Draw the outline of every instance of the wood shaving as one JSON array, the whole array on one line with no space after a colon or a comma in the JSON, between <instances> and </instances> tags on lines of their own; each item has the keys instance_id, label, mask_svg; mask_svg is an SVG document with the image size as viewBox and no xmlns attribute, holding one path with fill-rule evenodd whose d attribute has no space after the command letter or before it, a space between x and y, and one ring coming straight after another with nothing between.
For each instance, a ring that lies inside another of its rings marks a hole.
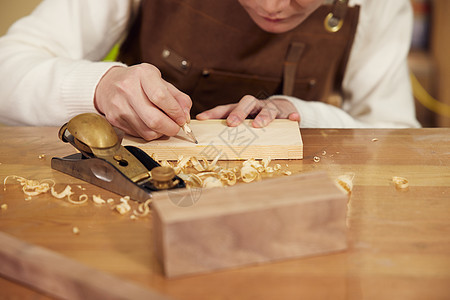
<instances>
[{"instance_id":1,"label":"wood shaving","mask_svg":"<svg viewBox=\"0 0 450 300\"><path fill-rule=\"evenodd\" d=\"M220 152L213 160L211 163L209 163L205 160L204 160L207 167L206 166L206 171L212 171L216 170L216 166L218 161L222 155L222 152Z\"/></svg>"},{"instance_id":2,"label":"wood shaving","mask_svg":"<svg viewBox=\"0 0 450 300\"><path fill-rule=\"evenodd\" d=\"M397 189L404 190L408 188L409 186L409 182L406 178L402 177L395 176L391 178L394 184Z\"/></svg>"},{"instance_id":3,"label":"wood shaving","mask_svg":"<svg viewBox=\"0 0 450 300\"><path fill-rule=\"evenodd\" d=\"M14 179L18 182L19 182L22 187L22 190L24 194L30 197L32 196L36 196L47 192L50 190L50 186L49 182L51 182L53 187L55 185L54 181L49 179L45 179L40 181L34 180L29 180L23 177L18 176L14 175L10 175L4 178L4 191L6 191L6 183L9 178Z\"/></svg>"},{"instance_id":4,"label":"wood shaving","mask_svg":"<svg viewBox=\"0 0 450 300\"><path fill-rule=\"evenodd\" d=\"M47 156L44 154L42 154L38 156L39 159L43 159Z\"/></svg>"},{"instance_id":5,"label":"wood shaving","mask_svg":"<svg viewBox=\"0 0 450 300\"><path fill-rule=\"evenodd\" d=\"M269 165L271 161L271 158L264 158L265 159L262 159L261 163L265 169L266 168L269 166Z\"/></svg>"},{"instance_id":6,"label":"wood shaving","mask_svg":"<svg viewBox=\"0 0 450 300\"><path fill-rule=\"evenodd\" d=\"M380 139L377 138L374 138L370 141L375 142L376 142Z\"/></svg>"},{"instance_id":7,"label":"wood shaving","mask_svg":"<svg viewBox=\"0 0 450 300\"><path fill-rule=\"evenodd\" d=\"M115 206L115 209L122 215L126 214L127 213L131 210L131 207L128 202L129 201L129 197L127 196L119 199L121 203Z\"/></svg>"},{"instance_id":8,"label":"wood shaving","mask_svg":"<svg viewBox=\"0 0 450 300\"><path fill-rule=\"evenodd\" d=\"M274 173L274 168L270 167L266 167L265 170L265 172L269 174Z\"/></svg>"},{"instance_id":9,"label":"wood shaving","mask_svg":"<svg viewBox=\"0 0 450 300\"><path fill-rule=\"evenodd\" d=\"M51 189L51 193L53 197L60 199L67 197L68 197L73 194L71 186L67 185L63 191L61 193L57 193L54 188L53 186Z\"/></svg>"},{"instance_id":10,"label":"wood shaving","mask_svg":"<svg viewBox=\"0 0 450 300\"><path fill-rule=\"evenodd\" d=\"M353 187L353 183L354 175L355 174L352 173L348 174L340 175L335 181L336 186L345 193L350 194L351 194Z\"/></svg>"},{"instance_id":11,"label":"wood shaving","mask_svg":"<svg viewBox=\"0 0 450 300\"><path fill-rule=\"evenodd\" d=\"M235 185L237 181L237 177L235 172L228 170L220 170L219 173L220 180L224 182L228 185L230 186Z\"/></svg>"},{"instance_id":12,"label":"wood shaving","mask_svg":"<svg viewBox=\"0 0 450 300\"><path fill-rule=\"evenodd\" d=\"M250 165L247 164L242 167L240 171L240 176L243 182L248 183L259 179L259 173L258 171L254 166Z\"/></svg>"},{"instance_id":13,"label":"wood shaving","mask_svg":"<svg viewBox=\"0 0 450 300\"><path fill-rule=\"evenodd\" d=\"M218 173L214 172L203 172L196 175L201 178L211 177L215 177L218 178L220 177Z\"/></svg>"},{"instance_id":14,"label":"wood shaving","mask_svg":"<svg viewBox=\"0 0 450 300\"><path fill-rule=\"evenodd\" d=\"M316 156L314 156L313 161L316 163L320 161L321 160L320 157Z\"/></svg>"},{"instance_id":15,"label":"wood shaving","mask_svg":"<svg viewBox=\"0 0 450 300\"><path fill-rule=\"evenodd\" d=\"M172 164L166 160L164 160L160 162L160 165L164 167L172 167L172 168L174 167L173 164Z\"/></svg>"},{"instance_id":16,"label":"wood shaving","mask_svg":"<svg viewBox=\"0 0 450 300\"><path fill-rule=\"evenodd\" d=\"M192 165L195 169L196 171L201 172L205 171L205 167L199 162L197 158L193 157L192 158L191 156L190 161Z\"/></svg>"},{"instance_id":17,"label":"wood shaving","mask_svg":"<svg viewBox=\"0 0 450 300\"><path fill-rule=\"evenodd\" d=\"M223 187L224 185L220 179L215 177L213 177L209 176L211 177L206 177L203 181L203 187L206 188Z\"/></svg>"},{"instance_id":18,"label":"wood shaving","mask_svg":"<svg viewBox=\"0 0 450 300\"><path fill-rule=\"evenodd\" d=\"M93 202L97 204L105 204L106 202L105 200L100 197L102 196L97 195L93 195L92 198Z\"/></svg>"},{"instance_id":19,"label":"wood shaving","mask_svg":"<svg viewBox=\"0 0 450 300\"><path fill-rule=\"evenodd\" d=\"M80 232L79 228L75 226L75 227L72 228L72 230L73 234L78 235Z\"/></svg>"},{"instance_id":20,"label":"wood shaving","mask_svg":"<svg viewBox=\"0 0 450 300\"><path fill-rule=\"evenodd\" d=\"M23 177L11 175L4 178L4 190L6 190L6 184L9 179L14 179L21 185L25 195L36 195L48 192L55 198L60 199L67 197L67 202L77 205L84 204L89 200L89 196L86 194L82 194L75 198L76 200L71 198L76 194L72 191L72 187L68 185L59 193L55 188L55 182L49 179L45 179L40 181L34 180L29 180ZM131 200L129 196L120 198L120 204L112 206L111 208L116 210L121 214L125 214L131 210L131 206L129 202ZM142 217L147 216L150 212L149 206L151 202L151 198L145 202L140 204L135 211L135 215L130 219L134 219L137 217ZM102 199L100 195L92 195L92 201L97 204L106 204L104 203L114 204L115 201L112 197L106 200ZM0 210L7 210L7 204L0 205ZM30 201L33 196L27 196L24 201ZM77 227L74 227L74 234L78 234L79 231ZM80 184L77 188L85 190Z\"/></svg>"},{"instance_id":21,"label":"wood shaving","mask_svg":"<svg viewBox=\"0 0 450 300\"><path fill-rule=\"evenodd\" d=\"M188 157L186 157L180 156L178 160L177 164L174 168L175 173L178 174L184 169L187 167L190 162L190 158Z\"/></svg>"},{"instance_id":22,"label":"wood shaving","mask_svg":"<svg viewBox=\"0 0 450 300\"><path fill-rule=\"evenodd\" d=\"M70 203L78 205L86 203L88 200L88 195L84 194L83 194L78 197L78 200L73 200L70 195L67 196L68 200Z\"/></svg>"},{"instance_id":23,"label":"wood shaving","mask_svg":"<svg viewBox=\"0 0 450 300\"><path fill-rule=\"evenodd\" d=\"M197 187L202 187L203 183L203 180L196 174L191 173L185 174L182 173L178 175L184 181L188 188Z\"/></svg>"},{"instance_id":24,"label":"wood shaving","mask_svg":"<svg viewBox=\"0 0 450 300\"><path fill-rule=\"evenodd\" d=\"M229 168L223 168L217 164L222 154L220 153L210 162L204 158L180 156L173 166L176 173L186 184L186 188L199 187L206 187L204 188L223 186L232 186L239 182L248 183L259 180L264 176L272 177L274 174L285 175L291 175L291 171L283 171L281 164L274 164L273 168L268 165L272 162L271 158L266 158L259 160L252 158L243 161L241 166L236 166ZM163 160L158 162L162 165L171 165L171 163Z\"/></svg>"},{"instance_id":25,"label":"wood shaving","mask_svg":"<svg viewBox=\"0 0 450 300\"><path fill-rule=\"evenodd\" d=\"M62 199L66 197L67 197L68 202L78 205L85 203L88 201L88 196L85 194L80 195L78 198L78 200L73 200L71 196L75 194L72 190L71 186L69 185L67 185L63 191L59 193L54 189L54 187L51 188L51 192L52 196L58 199Z\"/></svg>"},{"instance_id":26,"label":"wood shaving","mask_svg":"<svg viewBox=\"0 0 450 300\"><path fill-rule=\"evenodd\" d=\"M265 167L259 162L252 158L243 162L243 167L241 168L252 167L259 173L261 173L265 171ZM242 168L241 170L241 175L242 173Z\"/></svg>"},{"instance_id":27,"label":"wood shaving","mask_svg":"<svg viewBox=\"0 0 450 300\"><path fill-rule=\"evenodd\" d=\"M138 206L138 209L133 212L135 216L142 217L147 216L150 212L150 205L152 201L153 200L149 199L142 203Z\"/></svg>"}]
</instances>

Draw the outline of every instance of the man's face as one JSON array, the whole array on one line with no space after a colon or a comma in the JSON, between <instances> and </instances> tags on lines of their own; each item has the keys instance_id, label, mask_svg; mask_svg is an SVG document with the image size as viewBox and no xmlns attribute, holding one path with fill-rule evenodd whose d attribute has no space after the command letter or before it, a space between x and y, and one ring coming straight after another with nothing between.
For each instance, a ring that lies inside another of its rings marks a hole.
<instances>
[{"instance_id":1,"label":"man's face","mask_svg":"<svg viewBox=\"0 0 450 300\"><path fill-rule=\"evenodd\" d=\"M238 0L245 9L256 24L262 29L268 32L277 33L282 33L290 30L294 28L304 21L307 17L323 3L323 0Z\"/></svg>"}]
</instances>

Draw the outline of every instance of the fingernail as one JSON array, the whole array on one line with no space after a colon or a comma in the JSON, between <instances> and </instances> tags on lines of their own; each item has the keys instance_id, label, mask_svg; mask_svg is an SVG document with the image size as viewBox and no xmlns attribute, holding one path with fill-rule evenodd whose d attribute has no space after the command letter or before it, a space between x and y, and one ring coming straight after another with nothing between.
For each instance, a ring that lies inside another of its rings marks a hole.
<instances>
[{"instance_id":1,"label":"fingernail","mask_svg":"<svg viewBox=\"0 0 450 300\"><path fill-rule=\"evenodd\" d=\"M206 114L202 113L201 113L199 115L198 113L195 117L197 118L195 119L207 119L207 118Z\"/></svg>"},{"instance_id":2,"label":"fingernail","mask_svg":"<svg viewBox=\"0 0 450 300\"><path fill-rule=\"evenodd\" d=\"M236 116L230 116L227 118L227 122L229 126L236 126L240 124L241 120Z\"/></svg>"},{"instance_id":3,"label":"fingernail","mask_svg":"<svg viewBox=\"0 0 450 300\"><path fill-rule=\"evenodd\" d=\"M254 125L257 125L253 127L265 127L266 125L265 119L261 117L256 117L253 122Z\"/></svg>"}]
</instances>

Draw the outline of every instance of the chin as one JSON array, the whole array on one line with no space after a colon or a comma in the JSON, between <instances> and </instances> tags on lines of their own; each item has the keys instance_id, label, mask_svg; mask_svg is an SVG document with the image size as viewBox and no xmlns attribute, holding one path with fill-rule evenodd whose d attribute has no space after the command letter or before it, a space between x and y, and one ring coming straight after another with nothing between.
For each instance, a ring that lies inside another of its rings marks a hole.
<instances>
[{"instance_id":1,"label":"chin","mask_svg":"<svg viewBox=\"0 0 450 300\"><path fill-rule=\"evenodd\" d=\"M262 23L256 23L261 29L267 32L272 33L278 34L286 32L291 30L297 26L290 26L286 24L266 24L266 22Z\"/></svg>"},{"instance_id":2,"label":"chin","mask_svg":"<svg viewBox=\"0 0 450 300\"><path fill-rule=\"evenodd\" d=\"M258 27L267 32L274 33L283 33L291 30L298 26L303 20L298 20L298 22L294 22L293 20L286 20L277 22L277 21L272 22L258 16L252 15L251 16L251 17Z\"/></svg>"}]
</instances>

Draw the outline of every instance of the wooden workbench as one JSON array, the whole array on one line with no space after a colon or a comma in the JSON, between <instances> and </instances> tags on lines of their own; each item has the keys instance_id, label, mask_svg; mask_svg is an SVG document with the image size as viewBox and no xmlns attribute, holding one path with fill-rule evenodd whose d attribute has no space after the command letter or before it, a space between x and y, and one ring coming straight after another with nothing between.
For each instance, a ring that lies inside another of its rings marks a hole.
<instances>
[{"instance_id":1,"label":"wooden workbench","mask_svg":"<svg viewBox=\"0 0 450 300\"><path fill-rule=\"evenodd\" d=\"M0 189L0 204L8 204L7 210L0 211L0 231L23 241L54 251L76 262L175 299L450 299L450 129L372 130L333 130L303 129L302 134L304 145L304 160L285 161L293 173L324 170L333 178L345 173L354 172L354 187L349 201L348 219L350 247L347 251L329 255L285 261L169 280L165 279L154 255L150 217L134 220L120 215L107 207L99 207L91 202L85 205L75 206L47 195L35 197L27 202L16 182L8 179L7 190ZM118 196L51 169L50 164L51 157L68 155L74 152L72 146L63 143L57 139L57 128L20 128L0 127L0 177L2 181L8 175L17 175L32 179L53 178L61 188L68 184L83 186L88 194L100 194L105 198ZM47 299L46 295L0 276L0 298ZM397 190L391 180L394 175L409 179L409 189ZM74 226L80 229L79 235L71 233ZM312 160L316 156L321 158L319 162Z\"/></svg>"}]
</instances>

